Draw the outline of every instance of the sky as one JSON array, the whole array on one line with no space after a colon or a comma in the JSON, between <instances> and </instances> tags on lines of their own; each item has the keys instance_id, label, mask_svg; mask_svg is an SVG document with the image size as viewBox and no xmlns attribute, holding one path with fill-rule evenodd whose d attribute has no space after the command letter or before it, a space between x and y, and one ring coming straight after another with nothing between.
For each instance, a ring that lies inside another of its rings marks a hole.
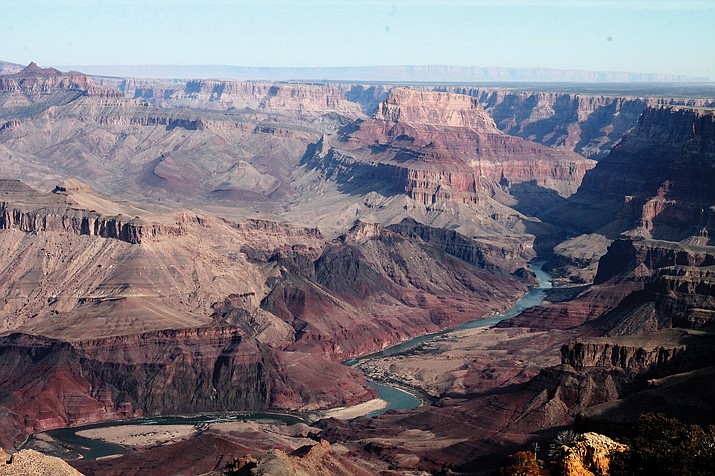
<instances>
[{"instance_id":1,"label":"sky","mask_svg":"<svg viewBox=\"0 0 715 476\"><path fill-rule=\"evenodd\" d=\"M715 80L715 0L285 0L123 0L0 0L0 60L24 64L35 61L42 66L167 64L188 65L295 66L451 65L470 66L530 67L694 75Z\"/></svg>"}]
</instances>

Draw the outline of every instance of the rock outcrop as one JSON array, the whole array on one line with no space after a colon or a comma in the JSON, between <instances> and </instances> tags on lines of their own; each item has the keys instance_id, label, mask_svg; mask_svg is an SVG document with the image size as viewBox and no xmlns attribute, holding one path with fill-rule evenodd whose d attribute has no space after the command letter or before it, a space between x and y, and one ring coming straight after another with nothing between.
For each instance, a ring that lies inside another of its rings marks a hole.
<instances>
[{"instance_id":1,"label":"rock outcrop","mask_svg":"<svg viewBox=\"0 0 715 476\"><path fill-rule=\"evenodd\" d=\"M567 364L578 370L594 367L609 369L616 368L621 369L632 375L645 374L651 376L666 375L710 364L713 360L713 353L708 348L712 343L707 340L689 339L683 337L682 343L671 346L658 345L654 347L613 344L601 341L572 343L563 346L561 350L562 358L562 364ZM693 345L688 345L688 341L695 341Z\"/></svg>"},{"instance_id":2,"label":"rock outcrop","mask_svg":"<svg viewBox=\"0 0 715 476\"><path fill-rule=\"evenodd\" d=\"M448 254L456 257L479 268L497 272L514 272L518 269L523 267L525 262L533 258L533 242L525 242L521 240L517 242L509 242L506 247L507 237L503 237L500 242L486 240L470 239L456 231L426 226L411 219L406 219L399 223L391 225L387 228L404 236L418 238L443 250Z\"/></svg>"},{"instance_id":3,"label":"rock outcrop","mask_svg":"<svg viewBox=\"0 0 715 476\"><path fill-rule=\"evenodd\" d=\"M489 271L457 258L415 235L383 229L379 225L359 224L348 233L328 244L317 255L314 251L298 248L276 250L266 261L275 265L281 274L266 281L270 291L260 304L263 309L279 317L293 327L297 339L290 349L322 353L342 359L372 351L417 335L496 312L526 289L525 283L496 268ZM355 320L355 314L363 315L363 319ZM261 259L261 255L254 253L255 259Z\"/></svg>"},{"instance_id":4,"label":"rock outcrop","mask_svg":"<svg viewBox=\"0 0 715 476\"><path fill-rule=\"evenodd\" d=\"M651 107L643 112L636 127L593 169L586 174L578 192L547 217L575 229L592 232L608 226L608 232L634 230L643 236L674 241L688 240L701 244L711 244L710 233L715 195L710 184L715 182L715 114L708 110L673 107Z\"/></svg>"},{"instance_id":5,"label":"rock outcrop","mask_svg":"<svg viewBox=\"0 0 715 476\"><path fill-rule=\"evenodd\" d=\"M137 245L143 240L169 236L179 236L185 233L185 229L180 222L169 224L152 223L137 216L131 217L122 215L106 216L93 210L82 209L62 196L70 192L91 192L90 188L78 182L64 182L55 187L53 194L43 194L22 186L18 181L0 180L0 230L16 230L28 233L63 232L116 239Z\"/></svg>"},{"instance_id":6,"label":"rock outcrop","mask_svg":"<svg viewBox=\"0 0 715 476\"><path fill-rule=\"evenodd\" d=\"M42 68L32 61L27 67L13 74L0 75L0 96L15 93L27 95L48 95L61 90L78 92L84 95L111 98L121 97L120 93L111 89L102 88L96 85L91 77L76 71L72 71L65 73L53 68Z\"/></svg>"},{"instance_id":7,"label":"rock outcrop","mask_svg":"<svg viewBox=\"0 0 715 476\"><path fill-rule=\"evenodd\" d=\"M557 464L561 472L565 476L585 476L608 475L609 473L611 459L615 453L621 453L627 451L628 447L611 439L606 436L591 432L582 435L571 445L566 445L562 447L562 456Z\"/></svg>"},{"instance_id":8,"label":"rock outcrop","mask_svg":"<svg viewBox=\"0 0 715 476\"><path fill-rule=\"evenodd\" d=\"M0 448L0 476L82 476L82 473L73 468L66 462L57 457L45 455L34 450L27 449L14 453L6 458L4 453Z\"/></svg>"},{"instance_id":9,"label":"rock outcrop","mask_svg":"<svg viewBox=\"0 0 715 476\"><path fill-rule=\"evenodd\" d=\"M407 169L411 174L405 187L408 193L419 194L429 203L435 200L434 195L454 190L455 194L475 194L486 187L482 184L484 177L494 183L518 183L532 181L543 187L554 188L565 194L574 191L586 170L592 166L591 162L567 152L563 153L501 133L493 121L475 99L463 95L447 93L433 93L396 87L379 107L373 118L358 125L358 129L342 139L350 146L370 150L371 160L387 161Z\"/></svg>"},{"instance_id":10,"label":"rock outcrop","mask_svg":"<svg viewBox=\"0 0 715 476\"><path fill-rule=\"evenodd\" d=\"M371 113L388 88L384 86L374 85L368 86L344 84L307 84L253 81L199 80L191 80L182 85L152 82L136 83L135 80L130 83L126 81L113 85L128 97L143 100L162 107L185 107L232 111L241 110L272 113L310 120L314 120L322 116L335 115L350 119L359 118Z\"/></svg>"}]
</instances>

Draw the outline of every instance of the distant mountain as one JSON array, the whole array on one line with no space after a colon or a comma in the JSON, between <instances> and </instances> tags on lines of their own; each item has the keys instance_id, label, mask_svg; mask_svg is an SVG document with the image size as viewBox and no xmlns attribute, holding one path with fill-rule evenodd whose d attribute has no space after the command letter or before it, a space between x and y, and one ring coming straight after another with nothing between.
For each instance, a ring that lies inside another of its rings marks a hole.
<instances>
[{"instance_id":1,"label":"distant mountain","mask_svg":"<svg viewBox=\"0 0 715 476\"><path fill-rule=\"evenodd\" d=\"M79 70L92 75L131 77L176 78L214 78L268 80L315 80L413 82L483 82L487 81L540 82L574 82L583 83L606 82L706 82L709 78L693 76L626 72L566 70L543 68L474 67L439 65L407 66L305 67L256 67L217 65L63 65L58 67L63 70Z\"/></svg>"},{"instance_id":2,"label":"distant mountain","mask_svg":"<svg viewBox=\"0 0 715 476\"><path fill-rule=\"evenodd\" d=\"M19 64L9 63L11 62L0 61L0 75L11 74L17 73L25 67Z\"/></svg>"}]
</instances>

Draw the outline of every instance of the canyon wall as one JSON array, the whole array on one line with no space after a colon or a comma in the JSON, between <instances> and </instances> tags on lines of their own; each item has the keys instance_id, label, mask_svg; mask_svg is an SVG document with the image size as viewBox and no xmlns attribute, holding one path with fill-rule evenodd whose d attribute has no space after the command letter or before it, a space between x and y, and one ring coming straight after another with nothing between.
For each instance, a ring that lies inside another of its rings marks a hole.
<instances>
[{"instance_id":1,"label":"canyon wall","mask_svg":"<svg viewBox=\"0 0 715 476\"><path fill-rule=\"evenodd\" d=\"M0 360L4 370L0 383L1 432L0 445L7 447L22 440L27 433L128 417L230 410L257 411L270 409L297 410L312 410L325 407L356 404L373 396L372 390L363 386L364 378L353 369L304 354L283 352L266 347L232 327L207 327L195 329L171 330L82 342L74 344L16 333L0 338Z\"/></svg>"},{"instance_id":2,"label":"canyon wall","mask_svg":"<svg viewBox=\"0 0 715 476\"><path fill-rule=\"evenodd\" d=\"M648 107L675 105L694 107L714 107L715 101L711 98L685 98L618 95L603 95L565 92L534 92L495 88L452 87L440 88L475 97L493 118L498 128L507 133L559 149L573 150L586 157L596 159L604 158L625 133L636 125L641 114Z\"/></svg>"},{"instance_id":3,"label":"canyon wall","mask_svg":"<svg viewBox=\"0 0 715 476\"><path fill-rule=\"evenodd\" d=\"M476 100L464 95L395 88L379 106L372 119L357 122L329 145L324 137L302 160L314 168L327 170L329 174L346 176L345 181L353 180L368 184L377 174L387 176L386 185L397 193L404 192L413 199L426 205L447 201L481 204L512 183L532 182L538 186L553 189L564 196L574 192L586 172L594 163L567 151L561 152L502 133ZM377 168L387 169L378 173Z\"/></svg>"}]
</instances>

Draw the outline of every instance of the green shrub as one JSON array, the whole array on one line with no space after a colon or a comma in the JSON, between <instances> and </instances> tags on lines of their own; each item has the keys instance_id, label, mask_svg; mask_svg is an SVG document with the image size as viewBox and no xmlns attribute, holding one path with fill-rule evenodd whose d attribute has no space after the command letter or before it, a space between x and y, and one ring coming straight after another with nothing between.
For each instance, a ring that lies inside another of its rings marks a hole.
<instances>
[{"instance_id":1,"label":"green shrub","mask_svg":"<svg viewBox=\"0 0 715 476\"><path fill-rule=\"evenodd\" d=\"M613 455L611 463L611 476L712 476L715 472L715 426L711 425L706 428L696 425L687 425L676 419L660 414L644 414L636 421L631 438L626 443L630 449L624 453Z\"/></svg>"}]
</instances>

